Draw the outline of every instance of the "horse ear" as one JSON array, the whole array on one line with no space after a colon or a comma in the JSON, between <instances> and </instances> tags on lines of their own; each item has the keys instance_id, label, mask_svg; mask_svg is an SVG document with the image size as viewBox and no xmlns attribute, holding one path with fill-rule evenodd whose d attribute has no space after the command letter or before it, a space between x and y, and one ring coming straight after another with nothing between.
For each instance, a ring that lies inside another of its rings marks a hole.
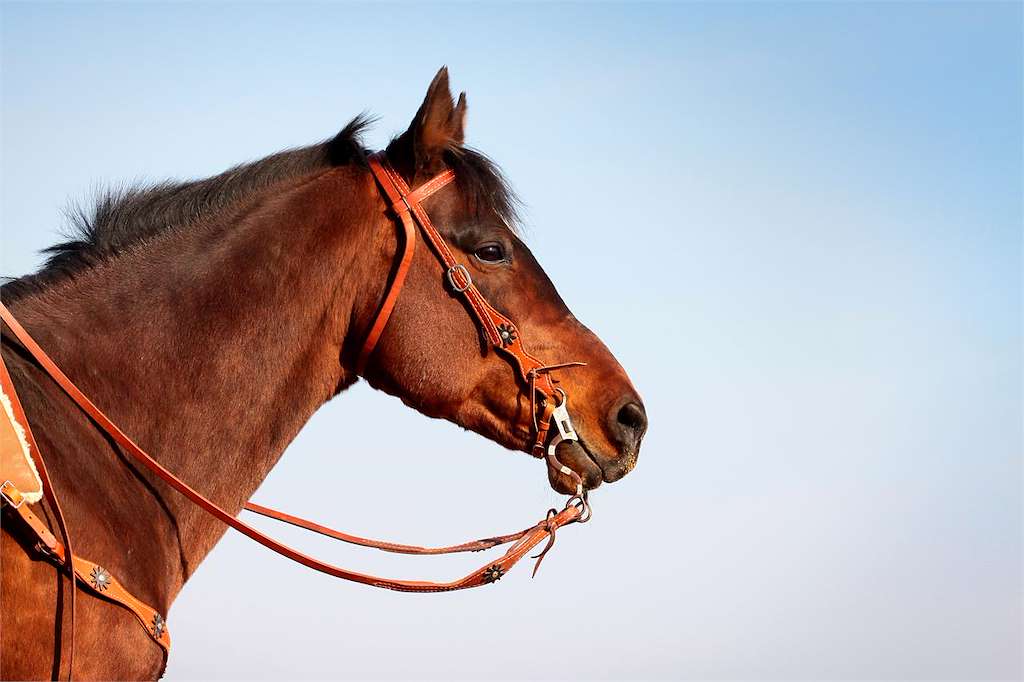
<instances>
[{"instance_id":1,"label":"horse ear","mask_svg":"<svg viewBox=\"0 0 1024 682\"><path fill-rule=\"evenodd\" d=\"M407 130L396 142L400 142L402 147L411 148L415 171L430 172L437 172L442 165L442 155L447 148L460 146L464 140L464 132L467 107L465 93L460 94L458 102L454 104L450 90L447 67L442 67L431 82L424 100Z\"/></svg>"},{"instance_id":2,"label":"horse ear","mask_svg":"<svg viewBox=\"0 0 1024 682\"><path fill-rule=\"evenodd\" d=\"M464 143L465 135L465 128L467 112L467 104L465 92L461 92L453 113L453 118L454 126L452 136L453 142L460 146Z\"/></svg>"}]
</instances>

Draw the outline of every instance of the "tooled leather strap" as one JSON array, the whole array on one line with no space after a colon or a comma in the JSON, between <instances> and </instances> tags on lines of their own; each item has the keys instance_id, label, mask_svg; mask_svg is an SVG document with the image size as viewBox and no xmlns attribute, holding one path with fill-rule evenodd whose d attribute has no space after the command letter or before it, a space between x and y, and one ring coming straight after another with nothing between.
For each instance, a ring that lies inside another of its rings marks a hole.
<instances>
[{"instance_id":1,"label":"tooled leather strap","mask_svg":"<svg viewBox=\"0 0 1024 682\"><path fill-rule=\"evenodd\" d=\"M241 533L281 555L315 570L340 578L380 588L412 592L436 592L466 589L494 582L505 574L534 547L562 526L578 520L585 509L583 505L569 504L562 511L539 522L513 544L499 560L458 580L445 583L390 579L354 572L313 558L268 536L238 519L189 486L161 465L132 440L71 381L18 322L4 305L0 302L0 317L45 371L88 416L132 457L169 485L212 516Z\"/></svg>"},{"instance_id":2,"label":"tooled leather strap","mask_svg":"<svg viewBox=\"0 0 1024 682\"><path fill-rule=\"evenodd\" d=\"M50 502L64 545L70 554L72 545L64 515L36 441L6 365L0 355L0 383L9 399L16 419L23 427L29 447L29 455L32 459L42 484L43 496ZM75 647L77 591L73 571L68 570L71 587L69 602L71 634L68 661L68 679L72 679ZM26 504L12 503L23 520L28 516L36 520L36 524L28 523L29 527L43 540L38 530L41 526L49 537L53 538L52 534L32 513ZM61 612L61 639L63 639L63 610ZM4 497L11 502L10 495L5 492ZM4 487L8 487L8 482L4 482Z\"/></svg>"},{"instance_id":3,"label":"tooled leather strap","mask_svg":"<svg viewBox=\"0 0 1024 682\"><path fill-rule=\"evenodd\" d=\"M31 510L28 504L18 504L20 492L7 482L3 487L4 499L28 528L37 537L39 551L59 566L68 567L68 557L72 557L71 568L78 581L100 597L118 604L132 613L155 642L161 646L165 661L169 652L170 638L164 617L156 610L130 593L112 574L100 565L80 556L69 553L64 544L53 535L46 526ZM69 661L69 680L71 676L71 666Z\"/></svg>"}]
</instances>

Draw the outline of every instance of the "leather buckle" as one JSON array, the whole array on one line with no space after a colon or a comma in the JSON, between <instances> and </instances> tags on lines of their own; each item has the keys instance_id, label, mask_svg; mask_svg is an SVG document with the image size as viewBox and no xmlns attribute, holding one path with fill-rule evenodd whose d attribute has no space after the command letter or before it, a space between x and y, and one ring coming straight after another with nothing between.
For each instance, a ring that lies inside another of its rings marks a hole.
<instances>
[{"instance_id":1,"label":"leather buckle","mask_svg":"<svg viewBox=\"0 0 1024 682\"><path fill-rule=\"evenodd\" d=\"M15 509L18 509L24 502L25 498L13 483L12 481L8 479L0 486L0 496Z\"/></svg>"},{"instance_id":2,"label":"leather buckle","mask_svg":"<svg viewBox=\"0 0 1024 682\"><path fill-rule=\"evenodd\" d=\"M454 290L459 293L463 293L471 287L473 283L470 273L464 265L456 263L458 264L453 265L446 271L447 279ZM454 274L456 271L461 273L465 280L466 284L460 287L455 281Z\"/></svg>"}]
</instances>

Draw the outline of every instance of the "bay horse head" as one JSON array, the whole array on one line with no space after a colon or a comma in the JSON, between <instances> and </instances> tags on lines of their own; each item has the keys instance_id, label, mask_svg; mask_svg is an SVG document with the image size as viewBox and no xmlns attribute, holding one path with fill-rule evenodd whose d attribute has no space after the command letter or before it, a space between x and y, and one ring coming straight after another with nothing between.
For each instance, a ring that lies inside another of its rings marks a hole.
<instances>
[{"instance_id":1,"label":"bay horse head","mask_svg":"<svg viewBox=\"0 0 1024 682\"><path fill-rule=\"evenodd\" d=\"M647 424L643 403L623 368L597 336L574 317L531 252L516 233L516 201L496 166L486 157L464 145L467 104L464 92L453 102L446 69L440 69L408 129L389 144L385 155L410 188L419 188L450 168L455 180L422 202L452 256L455 273L478 289L483 299L501 313L494 327L498 334L496 348L514 345L537 360L552 395L545 397L567 410L578 438L558 442L556 465L548 468L551 487L568 494L617 480L634 468ZM515 367L517 358L492 351L472 302L461 295L460 283L450 278L429 246L414 250L402 293L373 352L359 369L371 385L401 398L408 405L429 416L447 419L514 450L536 451L537 406L533 389ZM380 284L367 287L367 298L361 302L358 328L367 329L383 295ZM386 272L397 256L394 241L379 241L374 255L380 272ZM381 214L376 229L380 234L394 234L394 215ZM556 365L562 372L544 372ZM345 359L352 363L352 348Z\"/></svg>"}]
</instances>

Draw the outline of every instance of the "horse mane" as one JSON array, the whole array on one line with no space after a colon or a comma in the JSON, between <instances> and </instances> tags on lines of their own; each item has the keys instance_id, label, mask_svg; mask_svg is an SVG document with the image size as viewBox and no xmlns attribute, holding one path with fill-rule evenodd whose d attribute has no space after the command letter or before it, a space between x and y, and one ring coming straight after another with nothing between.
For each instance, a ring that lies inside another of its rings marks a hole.
<instances>
[{"instance_id":1,"label":"horse mane","mask_svg":"<svg viewBox=\"0 0 1024 682\"><path fill-rule=\"evenodd\" d=\"M0 288L5 302L43 291L48 287L108 260L131 247L166 232L183 229L235 205L241 201L278 183L331 167L366 161L360 135L374 122L367 114L359 114L331 139L309 146L282 151L253 162L239 165L217 175L205 179L181 182L168 181L144 186L109 188L99 193L90 209L74 206L66 212L69 221L68 240L43 249L48 258L37 273L9 279ZM518 200L498 167L482 153L466 147L452 147L445 151L445 161L456 173L456 183L474 213L480 216L491 210L513 230L518 223Z\"/></svg>"}]
</instances>

